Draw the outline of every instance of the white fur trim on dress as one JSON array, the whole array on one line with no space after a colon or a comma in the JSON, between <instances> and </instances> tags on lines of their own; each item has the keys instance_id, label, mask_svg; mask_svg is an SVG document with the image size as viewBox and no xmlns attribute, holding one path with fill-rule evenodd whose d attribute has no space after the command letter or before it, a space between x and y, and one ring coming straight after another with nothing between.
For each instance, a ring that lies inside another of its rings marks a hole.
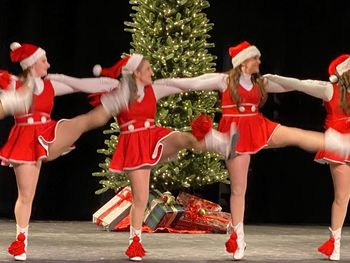
<instances>
[{"instance_id":1,"label":"white fur trim on dress","mask_svg":"<svg viewBox=\"0 0 350 263\"><path fill-rule=\"evenodd\" d=\"M117 173L121 173L130 171L134 170L147 166L153 167L157 165L159 162L162 156L163 152L163 145L162 141L171 135L175 133L177 133L180 131L172 131L160 139L159 139L156 145L153 150L152 157L155 161L152 163L143 163L137 166L131 167L124 167L123 170L119 170L111 168L109 168L109 171Z\"/></svg>"},{"instance_id":2,"label":"white fur trim on dress","mask_svg":"<svg viewBox=\"0 0 350 263\"><path fill-rule=\"evenodd\" d=\"M243 50L235 56L232 58L232 62L233 68L234 68L238 67L241 63L247 59L257 56L259 56L260 58L261 54L260 51L255 47L257 46L251 46Z\"/></svg>"},{"instance_id":3,"label":"white fur trim on dress","mask_svg":"<svg viewBox=\"0 0 350 263\"><path fill-rule=\"evenodd\" d=\"M45 140L45 138L41 135L38 136L38 140L41 145L45 150L46 151L46 155L44 159L47 159L49 156L49 144L51 144L56 140L57 136L57 131L58 127L62 122L67 121L71 121L71 119L60 119L56 124L54 130L54 138L50 141ZM62 152L61 156L66 154L75 149L75 146L69 146L67 150L64 152Z\"/></svg>"},{"instance_id":4,"label":"white fur trim on dress","mask_svg":"<svg viewBox=\"0 0 350 263\"><path fill-rule=\"evenodd\" d=\"M27 69L29 67L34 64L34 63L38 61L39 58L46 54L45 50L38 48L32 55L24 59L20 62L20 64L23 70Z\"/></svg>"}]
</instances>

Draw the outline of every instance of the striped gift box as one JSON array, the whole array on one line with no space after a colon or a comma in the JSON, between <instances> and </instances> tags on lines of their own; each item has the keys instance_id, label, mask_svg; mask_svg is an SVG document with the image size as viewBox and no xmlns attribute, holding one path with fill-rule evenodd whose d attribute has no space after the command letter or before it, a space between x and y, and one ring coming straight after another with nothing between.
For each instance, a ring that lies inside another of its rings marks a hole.
<instances>
[{"instance_id":1,"label":"striped gift box","mask_svg":"<svg viewBox=\"0 0 350 263\"><path fill-rule=\"evenodd\" d=\"M132 199L131 190L130 186L124 188L119 192L109 201L93 214L93 223L104 227L108 231L113 230L115 225L117 224L128 215L132 204Z\"/></svg>"},{"instance_id":2,"label":"striped gift box","mask_svg":"<svg viewBox=\"0 0 350 263\"><path fill-rule=\"evenodd\" d=\"M145 213L144 223L153 230L157 228L166 227L171 227L175 226L177 222L184 212L183 206L178 204L168 204L164 201L163 194L156 190L153 190L149 196L148 206Z\"/></svg>"}]
</instances>

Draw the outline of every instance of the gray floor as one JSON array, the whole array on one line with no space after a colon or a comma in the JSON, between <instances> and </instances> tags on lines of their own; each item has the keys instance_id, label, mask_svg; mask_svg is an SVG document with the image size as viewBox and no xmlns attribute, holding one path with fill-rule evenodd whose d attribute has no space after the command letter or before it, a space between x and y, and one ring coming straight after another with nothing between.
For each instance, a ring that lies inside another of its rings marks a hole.
<instances>
[{"instance_id":1,"label":"gray floor","mask_svg":"<svg viewBox=\"0 0 350 263\"><path fill-rule=\"evenodd\" d=\"M31 223L30 229L29 250L27 262L129 262L124 255L127 244L128 232L107 232L89 222L81 222L37 221ZM317 246L328 238L328 233L326 227L316 226L265 226L247 225L245 229L247 246L246 255L244 262L279 262L283 263L296 262L330 262L316 251ZM179 234L157 233L155 234L143 234L143 243L148 254L142 262L227 262L231 261L231 256L225 252L224 244L227 238L226 234ZM14 237L15 227L13 221L0 220L0 262L13 262L12 257L7 254L7 247ZM342 262L350 262L350 228L344 228L342 243Z\"/></svg>"}]
</instances>

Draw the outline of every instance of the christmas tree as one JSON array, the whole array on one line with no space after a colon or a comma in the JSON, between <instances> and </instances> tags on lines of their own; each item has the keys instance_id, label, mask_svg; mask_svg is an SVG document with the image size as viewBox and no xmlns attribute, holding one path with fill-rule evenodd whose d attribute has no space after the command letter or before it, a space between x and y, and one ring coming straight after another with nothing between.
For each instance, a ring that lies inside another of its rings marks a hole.
<instances>
[{"instance_id":1,"label":"christmas tree","mask_svg":"<svg viewBox=\"0 0 350 263\"><path fill-rule=\"evenodd\" d=\"M131 0L132 9L136 12L131 14L132 22L125 22L126 30L132 33L132 48L129 53L139 53L145 56L152 64L156 79L174 77L191 77L215 71L215 57L207 51L214 45L206 41L210 37L208 33L213 26L202 10L209 7L209 2L205 0ZM179 152L177 160L154 168L151 175L151 187L161 190L178 190L190 187L194 188L217 182L227 183L228 174L223 162L223 158L214 152L195 153L185 150ZM201 113L209 114L214 118L216 113L220 111L217 100L217 91L201 91L199 92L189 92L164 98L158 103L156 124L180 131L191 131L190 122ZM93 174L104 178L100 182L104 187L96 192L101 193L109 189L116 190L129 184L126 174L114 174L108 171L108 165L118 139L119 128L117 123L111 123L111 129L103 132L110 135L109 139L105 141L107 148L98 151L107 157L104 162L100 164L102 171Z\"/></svg>"}]
</instances>

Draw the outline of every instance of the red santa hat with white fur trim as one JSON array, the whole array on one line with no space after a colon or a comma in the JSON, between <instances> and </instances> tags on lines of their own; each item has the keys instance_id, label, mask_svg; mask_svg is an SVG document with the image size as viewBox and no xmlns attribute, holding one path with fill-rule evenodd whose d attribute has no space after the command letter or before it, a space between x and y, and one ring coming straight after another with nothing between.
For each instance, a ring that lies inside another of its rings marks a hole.
<instances>
[{"instance_id":1,"label":"red santa hat with white fur trim","mask_svg":"<svg viewBox=\"0 0 350 263\"><path fill-rule=\"evenodd\" d=\"M139 54L132 54L134 55L127 56L121 59L117 62L111 67L107 68L103 68L99 65L95 65L93 68L93 74L96 76L105 76L114 78L118 78L121 74L131 74L137 69L141 62L143 58L143 56Z\"/></svg>"},{"instance_id":2,"label":"red santa hat with white fur trim","mask_svg":"<svg viewBox=\"0 0 350 263\"><path fill-rule=\"evenodd\" d=\"M10 57L11 55L11 61L14 62L20 62L20 64L23 70L24 70L31 66L36 62L37 62L39 58L40 58L47 53L41 48L34 45L23 43L25 44L20 44L17 42L13 42L10 46L11 52Z\"/></svg>"},{"instance_id":3,"label":"red santa hat with white fur trim","mask_svg":"<svg viewBox=\"0 0 350 263\"><path fill-rule=\"evenodd\" d=\"M232 62L233 68L234 68L238 67L241 63L247 59L257 56L261 57L261 54L259 50L257 48L246 41L243 42L235 46L229 48L229 53L232 58Z\"/></svg>"},{"instance_id":4,"label":"red santa hat with white fur trim","mask_svg":"<svg viewBox=\"0 0 350 263\"><path fill-rule=\"evenodd\" d=\"M350 55L346 54L344 54L339 56L330 63L328 70L329 75L330 75L329 79L331 83L335 83L338 82L338 77L342 76L346 71L350 70Z\"/></svg>"}]
</instances>

